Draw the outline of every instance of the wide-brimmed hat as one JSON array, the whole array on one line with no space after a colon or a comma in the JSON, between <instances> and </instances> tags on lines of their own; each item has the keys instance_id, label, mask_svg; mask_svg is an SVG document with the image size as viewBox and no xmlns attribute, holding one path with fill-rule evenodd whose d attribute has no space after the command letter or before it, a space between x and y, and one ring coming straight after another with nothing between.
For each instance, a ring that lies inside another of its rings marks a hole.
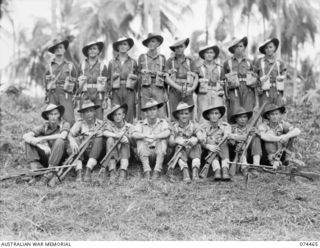
<instances>
[{"instance_id":1,"label":"wide-brimmed hat","mask_svg":"<svg viewBox=\"0 0 320 248\"><path fill-rule=\"evenodd\" d=\"M67 48L68 50L69 42L68 40L54 40L53 43L53 45L48 48L48 51L53 54L54 54L55 50L58 45L63 44L66 50Z\"/></svg>"},{"instance_id":2,"label":"wide-brimmed hat","mask_svg":"<svg viewBox=\"0 0 320 248\"><path fill-rule=\"evenodd\" d=\"M231 116L230 119L230 123L236 123L236 118L241 115L245 114L249 117L247 118L250 119L252 117L253 113L252 111L248 111L242 107L238 107Z\"/></svg>"},{"instance_id":3,"label":"wide-brimmed hat","mask_svg":"<svg viewBox=\"0 0 320 248\"><path fill-rule=\"evenodd\" d=\"M107 119L111 120L109 121L114 121L113 116L114 113L118 110L122 108L123 109L124 109L125 114L126 114L128 110L128 106L125 102L125 104L119 105L120 104L114 105L110 111L111 112L107 115Z\"/></svg>"},{"instance_id":4,"label":"wide-brimmed hat","mask_svg":"<svg viewBox=\"0 0 320 248\"><path fill-rule=\"evenodd\" d=\"M149 33L147 38L146 39L142 41L142 44L147 47L150 40L153 39L153 38L158 40L159 44L159 47L163 42L164 38L161 35L157 34Z\"/></svg>"},{"instance_id":5,"label":"wide-brimmed hat","mask_svg":"<svg viewBox=\"0 0 320 248\"><path fill-rule=\"evenodd\" d=\"M211 110L218 109L221 115L220 118L221 119L224 115L226 111L226 107L222 104L224 103L217 103L212 106L204 110L202 113L203 118L207 120L210 120L208 116L208 114L209 114Z\"/></svg>"},{"instance_id":6,"label":"wide-brimmed hat","mask_svg":"<svg viewBox=\"0 0 320 248\"><path fill-rule=\"evenodd\" d=\"M153 99L151 99L144 104L146 105L142 107L141 110L142 111L144 112L151 108L155 107L155 105L158 109L161 108L164 104L163 102L159 103L159 102Z\"/></svg>"},{"instance_id":7,"label":"wide-brimmed hat","mask_svg":"<svg viewBox=\"0 0 320 248\"><path fill-rule=\"evenodd\" d=\"M81 106L78 111L80 113L81 113L90 108L98 109L100 106L101 105L97 105L93 103L94 102L87 100L89 101L85 101Z\"/></svg>"},{"instance_id":8,"label":"wide-brimmed hat","mask_svg":"<svg viewBox=\"0 0 320 248\"><path fill-rule=\"evenodd\" d=\"M268 104L265 108L264 113L263 111L262 117L265 119L267 119L267 114L276 110L279 110L282 114L285 113L286 108L284 107L286 106L278 106L274 104Z\"/></svg>"},{"instance_id":9,"label":"wide-brimmed hat","mask_svg":"<svg viewBox=\"0 0 320 248\"><path fill-rule=\"evenodd\" d=\"M41 114L41 115L43 119L48 120L48 113L55 109L59 109L57 110L59 111L62 118L63 115L65 110L64 106L60 105L50 104L48 104L45 109Z\"/></svg>"},{"instance_id":10,"label":"wide-brimmed hat","mask_svg":"<svg viewBox=\"0 0 320 248\"><path fill-rule=\"evenodd\" d=\"M83 51L84 56L88 57L88 52L89 48L95 45L97 45L99 50L99 54L101 52L104 46L104 43L101 41L97 41L95 42L91 42L87 44L82 48L82 53Z\"/></svg>"},{"instance_id":11,"label":"wide-brimmed hat","mask_svg":"<svg viewBox=\"0 0 320 248\"><path fill-rule=\"evenodd\" d=\"M199 52L199 54L200 58L205 59L204 56L205 52L210 49L213 49L215 54L214 59L216 59L219 55L220 50L218 46L214 45L210 45L210 46L203 47Z\"/></svg>"},{"instance_id":12,"label":"wide-brimmed hat","mask_svg":"<svg viewBox=\"0 0 320 248\"><path fill-rule=\"evenodd\" d=\"M116 42L113 43L113 49L118 52L119 52L118 46L123 42L126 41L129 43L129 50L133 47L134 43L133 39L128 37L123 37L119 38Z\"/></svg>"},{"instance_id":13,"label":"wide-brimmed hat","mask_svg":"<svg viewBox=\"0 0 320 248\"><path fill-rule=\"evenodd\" d=\"M237 45L241 42L243 42L243 43L246 48L248 44L248 40L246 36L240 39L238 38L235 38L232 40L230 45L228 49L230 53L234 54L234 50L236 46Z\"/></svg>"},{"instance_id":14,"label":"wide-brimmed hat","mask_svg":"<svg viewBox=\"0 0 320 248\"><path fill-rule=\"evenodd\" d=\"M190 41L189 38L187 38L180 40L176 41L173 45L169 46L170 49L174 52L175 52L175 48L183 44L185 44L186 48L188 46Z\"/></svg>"},{"instance_id":15,"label":"wide-brimmed hat","mask_svg":"<svg viewBox=\"0 0 320 248\"><path fill-rule=\"evenodd\" d=\"M262 43L263 44L259 46L259 49L260 53L265 54L265 48L269 43L273 43L275 46L275 52L278 49L280 41L278 40L280 39L275 38L271 38L267 40Z\"/></svg>"},{"instance_id":16,"label":"wide-brimmed hat","mask_svg":"<svg viewBox=\"0 0 320 248\"><path fill-rule=\"evenodd\" d=\"M176 110L173 111L172 114L177 120L178 118L178 113L183 110L187 110L192 111L194 107L194 105L190 105L184 102L180 102L177 106Z\"/></svg>"}]
</instances>

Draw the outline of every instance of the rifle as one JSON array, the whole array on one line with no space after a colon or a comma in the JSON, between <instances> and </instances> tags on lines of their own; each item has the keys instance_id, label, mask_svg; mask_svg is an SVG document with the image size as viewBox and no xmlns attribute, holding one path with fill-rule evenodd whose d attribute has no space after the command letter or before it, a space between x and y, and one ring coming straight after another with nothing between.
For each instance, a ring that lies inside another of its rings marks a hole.
<instances>
[{"instance_id":1,"label":"rifle","mask_svg":"<svg viewBox=\"0 0 320 248\"><path fill-rule=\"evenodd\" d=\"M255 127L263 111L265 106L267 103L265 102L260 108L256 115L253 118L248 127L246 135L246 141L240 143L240 146L237 146L236 153L235 157L233 161L235 163L232 163L230 168L229 173L232 177L236 174L237 167L237 163L239 159L239 155L241 152L241 156L240 159L243 159L244 156L246 156L246 152L253 138L253 135L250 133L253 127Z\"/></svg>"},{"instance_id":2,"label":"rifle","mask_svg":"<svg viewBox=\"0 0 320 248\"><path fill-rule=\"evenodd\" d=\"M170 176L172 175L172 172L175 167L175 166L180 158L181 158L182 154L181 152L184 147L185 146L179 145L178 144L176 151L173 156L168 163L167 175Z\"/></svg>"},{"instance_id":3,"label":"rifle","mask_svg":"<svg viewBox=\"0 0 320 248\"><path fill-rule=\"evenodd\" d=\"M206 161L205 164L202 169L200 173L200 177L203 178L207 178L207 177L209 170L210 166L215 158L217 154L216 152L208 152L210 153L206 156L205 161ZM222 144L227 140L228 136L226 134L219 143L218 145L220 148Z\"/></svg>"},{"instance_id":4,"label":"rifle","mask_svg":"<svg viewBox=\"0 0 320 248\"><path fill-rule=\"evenodd\" d=\"M97 135L100 131L107 123L107 121L104 121L100 126L96 128L94 132L93 132L80 144L79 149L79 151L80 152L71 154L68 158L63 164L63 165L67 165L70 164L79 159L86 150L90 143L90 140ZM62 168L56 174L60 182L64 179L67 174L72 168L72 167L67 168L64 172L64 167L60 167ZM56 181L56 177L52 177L48 184L49 185L53 187L55 185Z\"/></svg>"},{"instance_id":5,"label":"rifle","mask_svg":"<svg viewBox=\"0 0 320 248\"><path fill-rule=\"evenodd\" d=\"M104 157L101 161L100 164L101 164L101 168L99 172L99 175L102 174L104 170L108 164L111 158L111 156L110 156L113 151L118 145L123 137L126 135L130 128L129 126L127 127L126 127L123 133L114 144ZM103 165L105 164L106 166Z\"/></svg>"}]
</instances>

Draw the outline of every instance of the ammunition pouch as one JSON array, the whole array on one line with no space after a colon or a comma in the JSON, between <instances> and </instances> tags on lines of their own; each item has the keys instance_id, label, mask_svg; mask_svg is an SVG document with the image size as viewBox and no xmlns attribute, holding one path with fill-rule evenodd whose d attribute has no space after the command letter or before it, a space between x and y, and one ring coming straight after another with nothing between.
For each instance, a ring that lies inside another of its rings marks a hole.
<instances>
[{"instance_id":1,"label":"ammunition pouch","mask_svg":"<svg viewBox=\"0 0 320 248\"><path fill-rule=\"evenodd\" d=\"M226 76L228 83L229 81L229 84L228 88L231 89L235 89L239 87L240 85L240 84L237 72L231 72L224 75Z\"/></svg>"},{"instance_id":2,"label":"ammunition pouch","mask_svg":"<svg viewBox=\"0 0 320 248\"><path fill-rule=\"evenodd\" d=\"M248 72L246 76L246 84L248 87L255 88L257 84L257 79L254 75L253 72Z\"/></svg>"},{"instance_id":3,"label":"ammunition pouch","mask_svg":"<svg viewBox=\"0 0 320 248\"><path fill-rule=\"evenodd\" d=\"M133 74L130 73L127 78L126 83L126 88L133 90L137 89L136 88L137 82L137 75Z\"/></svg>"},{"instance_id":4,"label":"ammunition pouch","mask_svg":"<svg viewBox=\"0 0 320 248\"><path fill-rule=\"evenodd\" d=\"M101 76L97 77L97 91L100 93L104 93L106 88L106 85L107 77L106 77Z\"/></svg>"},{"instance_id":5,"label":"ammunition pouch","mask_svg":"<svg viewBox=\"0 0 320 248\"><path fill-rule=\"evenodd\" d=\"M260 77L261 87L263 91L267 91L270 90L271 86L270 80L269 76L263 75L265 76Z\"/></svg>"},{"instance_id":6,"label":"ammunition pouch","mask_svg":"<svg viewBox=\"0 0 320 248\"><path fill-rule=\"evenodd\" d=\"M208 93L209 89L209 81L210 80L206 79L201 78L200 80L199 78L199 92L200 94L204 94Z\"/></svg>"},{"instance_id":7,"label":"ammunition pouch","mask_svg":"<svg viewBox=\"0 0 320 248\"><path fill-rule=\"evenodd\" d=\"M277 76L276 79L276 87L278 91L284 91L284 84L286 77L287 76Z\"/></svg>"},{"instance_id":8,"label":"ammunition pouch","mask_svg":"<svg viewBox=\"0 0 320 248\"><path fill-rule=\"evenodd\" d=\"M87 77L83 75L78 78L79 84L79 88L82 89L82 92L86 92L87 90Z\"/></svg>"},{"instance_id":9,"label":"ammunition pouch","mask_svg":"<svg viewBox=\"0 0 320 248\"><path fill-rule=\"evenodd\" d=\"M158 71L156 72L155 85L155 86L160 87L162 87L163 89L164 85L164 79L165 73Z\"/></svg>"},{"instance_id":10,"label":"ammunition pouch","mask_svg":"<svg viewBox=\"0 0 320 248\"><path fill-rule=\"evenodd\" d=\"M52 75L46 75L45 79L47 87L47 90L51 90L56 88L56 84L54 82L53 84L54 77L53 79Z\"/></svg>"},{"instance_id":11,"label":"ammunition pouch","mask_svg":"<svg viewBox=\"0 0 320 248\"><path fill-rule=\"evenodd\" d=\"M141 85L144 86L150 86L151 84L151 71L143 69L142 71L141 69Z\"/></svg>"}]
</instances>

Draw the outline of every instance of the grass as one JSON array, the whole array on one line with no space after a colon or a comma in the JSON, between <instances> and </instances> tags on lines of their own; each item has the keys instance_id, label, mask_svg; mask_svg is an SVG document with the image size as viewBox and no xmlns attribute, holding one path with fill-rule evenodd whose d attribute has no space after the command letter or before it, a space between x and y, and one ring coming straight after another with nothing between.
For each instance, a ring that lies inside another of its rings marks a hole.
<instances>
[{"instance_id":1,"label":"grass","mask_svg":"<svg viewBox=\"0 0 320 248\"><path fill-rule=\"evenodd\" d=\"M133 165L130 176L124 185L113 184L100 187L74 183L71 177L55 188L29 187L25 184L17 184L12 180L1 182L0 213L0 236L2 240L318 240L320 236L320 199L319 182L310 182L298 177L296 183L290 182L286 176L263 174L250 180L249 188L245 190L244 179L238 176L234 182L228 183L222 182L214 183L211 178L200 183L187 185L180 182L172 184L163 179L159 181L148 181L139 179L137 166ZM5 153L1 152L1 167L11 167L23 163L23 147L20 143L22 134L32 125L38 124L39 109L36 100L26 113L17 100L11 106L10 99L1 103L14 116L6 115L2 119L2 128L0 144L10 143L9 148ZM305 160L308 166L305 170L319 172L319 135L313 114L301 108L297 119L292 107L288 112L289 119L294 118L294 124L302 128L303 132L298 142L298 151Z\"/></svg>"}]
</instances>

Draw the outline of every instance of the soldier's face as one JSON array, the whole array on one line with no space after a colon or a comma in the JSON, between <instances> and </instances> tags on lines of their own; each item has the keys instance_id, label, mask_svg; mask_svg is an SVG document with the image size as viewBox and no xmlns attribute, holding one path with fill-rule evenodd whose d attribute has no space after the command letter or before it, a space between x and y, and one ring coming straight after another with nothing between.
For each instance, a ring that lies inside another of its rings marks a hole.
<instances>
[{"instance_id":1,"label":"soldier's face","mask_svg":"<svg viewBox=\"0 0 320 248\"><path fill-rule=\"evenodd\" d=\"M185 44L182 44L182 45L175 47L175 54L178 55L183 55L186 48Z\"/></svg>"},{"instance_id":2,"label":"soldier's face","mask_svg":"<svg viewBox=\"0 0 320 248\"><path fill-rule=\"evenodd\" d=\"M204 54L204 57L206 61L212 61L214 59L215 55L214 50L212 49L208 49L210 50L206 50Z\"/></svg>"},{"instance_id":3,"label":"soldier's face","mask_svg":"<svg viewBox=\"0 0 320 248\"><path fill-rule=\"evenodd\" d=\"M210 111L208 115L210 121L212 122L216 122L220 119L221 115L220 111L218 109L214 109Z\"/></svg>"},{"instance_id":4,"label":"soldier's face","mask_svg":"<svg viewBox=\"0 0 320 248\"><path fill-rule=\"evenodd\" d=\"M94 57L98 56L99 52L100 52L97 45L95 45L91 46L88 50L88 53L89 57Z\"/></svg>"},{"instance_id":5,"label":"soldier's face","mask_svg":"<svg viewBox=\"0 0 320 248\"><path fill-rule=\"evenodd\" d=\"M235 51L234 49L235 52L235 55L242 55L244 53L245 47L243 43L244 42L242 42L238 43L235 47Z\"/></svg>"},{"instance_id":6,"label":"soldier's face","mask_svg":"<svg viewBox=\"0 0 320 248\"><path fill-rule=\"evenodd\" d=\"M270 43L266 45L265 50L266 55L270 55L269 56L274 54L276 48L273 42L270 42Z\"/></svg>"},{"instance_id":7,"label":"soldier's face","mask_svg":"<svg viewBox=\"0 0 320 248\"><path fill-rule=\"evenodd\" d=\"M124 120L125 116L124 110L122 108L118 109L118 110L114 112L113 116L113 120L117 123L120 123Z\"/></svg>"},{"instance_id":8,"label":"soldier's face","mask_svg":"<svg viewBox=\"0 0 320 248\"><path fill-rule=\"evenodd\" d=\"M178 114L179 118L179 121L183 122L181 123L186 123L190 120L191 116L191 112L188 110L181 110L181 112L180 110Z\"/></svg>"},{"instance_id":9,"label":"soldier's face","mask_svg":"<svg viewBox=\"0 0 320 248\"><path fill-rule=\"evenodd\" d=\"M60 119L60 115L61 117L59 110L57 109L55 109L51 111L47 114L48 119L50 123L57 123Z\"/></svg>"},{"instance_id":10,"label":"soldier's face","mask_svg":"<svg viewBox=\"0 0 320 248\"><path fill-rule=\"evenodd\" d=\"M118 47L120 53L126 53L129 49L129 43L126 41L124 41L120 43Z\"/></svg>"},{"instance_id":11,"label":"soldier's face","mask_svg":"<svg viewBox=\"0 0 320 248\"><path fill-rule=\"evenodd\" d=\"M275 110L275 111L270 112L267 116L270 122L275 123L279 122L281 117L281 114L279 110Z\"/></svg>"},{"instance_id":12,"label":"soldier's face","mask_svg":"<svg viewBox=\"0 0 320 248\"><path fill-rule=\"evenodd\" d=\"M55 50L54 54L57 55L64 55L66 50L65 49L64 45L63 44L59 44L55 49Z\"/></svg>"},{"instance_id":13,"label":"soldier's face","mask_svg":"<svg viewBox=\"0 0 320 248\"><path fill-rule=\"evenodd\" d=\"M156 107L153 107L149 109L146 111L146 116L147 114L148 119L153 119L157 118L158 114L158 107L154 106Z\"/></svg>"},{"instance_id":14,"label":"soldier's face","mask_svg":"<svg viewBox=\"0 0 320 248\"><path fill-rule=\"evenodd\" d=\"M241 114L243 115L239 115L236 119L236 123L240 126L244 126L246 125L248 121L248 117L247 114Z\"/></svg>"},{"instance_id":15,"label":"soldier's face","mask_svg":"<svg viewBox=\"0 0 320 248\"><path fill-rule=\"evenodd\" d=\"M159 45L160 44L158 40L154 38L152 38L148 43L148 47L151 51L152 50L156 49Z\"/></svg>"},{"instance_id":16,"label":"soldier's face","mask_svg":"<svg viewBox=\"0 0 320 248\"><path fill-rule=\"evenodd\" d=\"M96 112L94 108L89 108L83 111L83 116L86 121L90 121L89 122L94 120L95 118L95 116Z\"/></svg>"}]
</instances>

